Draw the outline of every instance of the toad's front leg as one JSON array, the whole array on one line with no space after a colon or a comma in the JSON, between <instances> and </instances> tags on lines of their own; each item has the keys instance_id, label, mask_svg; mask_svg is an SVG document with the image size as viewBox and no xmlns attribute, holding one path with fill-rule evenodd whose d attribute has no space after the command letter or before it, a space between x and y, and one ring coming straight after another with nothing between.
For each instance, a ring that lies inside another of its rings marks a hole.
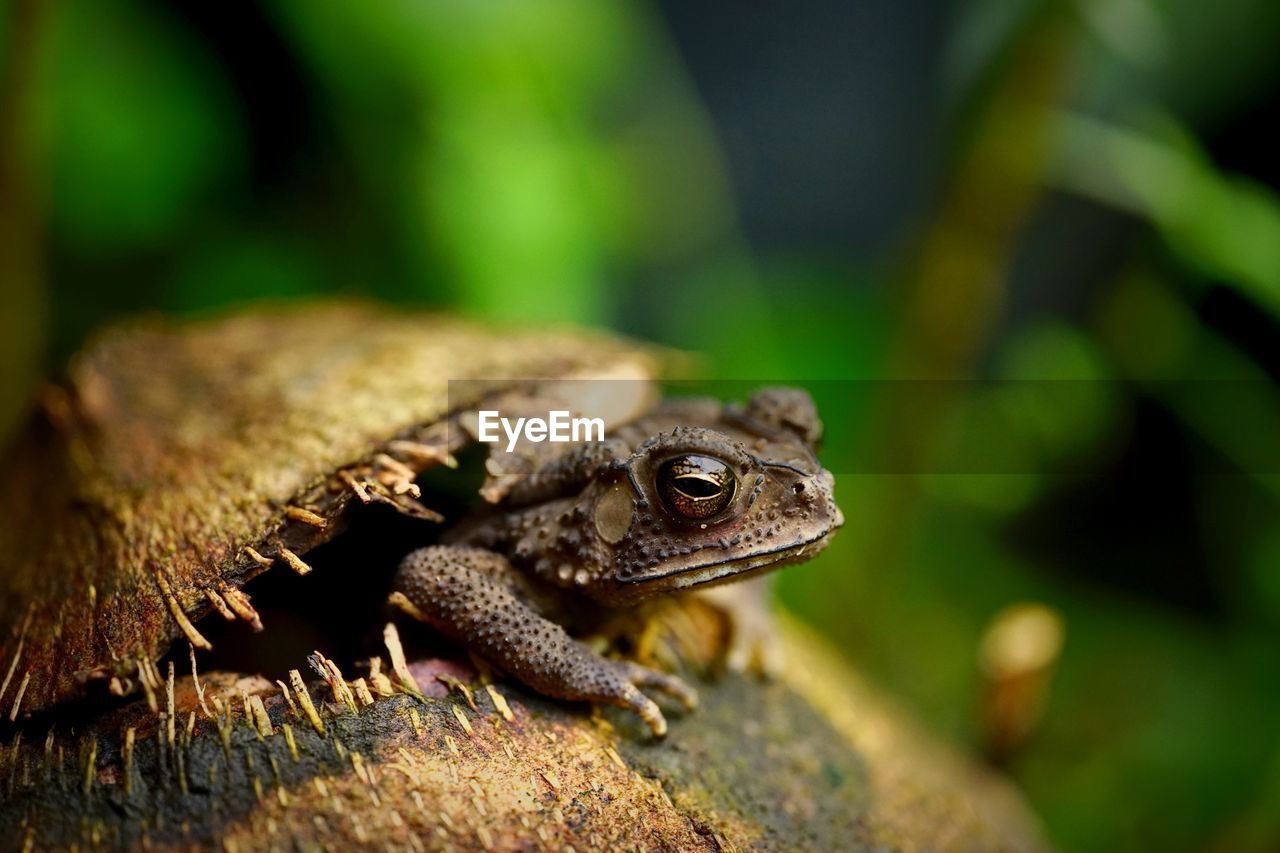
<instances>
[{"instance_id":1,"label":"toad's front leg","mask_svg":"<svg viewBox=\"0 0 1280 853\"><path fill-rule=\"evenodd\" d=\"M393 602L410 614L466 645L469 649L539 692L561 698L613 704L636 712L657 736L665 735L667 724L657 705L639 690L649 686L672 696L691 709L696 703L696 694L678 678L628 662L603 659L572 638L557 624L540 615L518 594L526 579L501 555L478 548L458 546L430 546L411 553L401 563L394 582Z\"/></svg>"}]
</instances>

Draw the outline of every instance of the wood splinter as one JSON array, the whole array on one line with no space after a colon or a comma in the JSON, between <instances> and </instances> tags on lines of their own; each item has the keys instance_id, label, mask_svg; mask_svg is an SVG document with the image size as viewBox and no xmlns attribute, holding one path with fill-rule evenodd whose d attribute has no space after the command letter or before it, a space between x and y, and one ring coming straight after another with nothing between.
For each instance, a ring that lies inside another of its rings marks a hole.
<instances>
[{"instance_id":1,"label":"wood splinter","mask_svg":"<svg viewBox=\"0 0 1280 853\"><path fill-rule=\"evenodd\" d=\"M402 689L420 698L424 695L410 672L396 626L389 622L384 628L384 642L390 657L393 671L396 675ZM387 602L404 609L412 615L413 604L400 593L392 593Z\"/></svg>"},{"instance_id":2,"label":"wood splinter","mask_svg":"<svg viewBox=\"0 0 1280 853\"><path fill-rule=\"evenodd\" d=\"M154 575L159 589L174 619L188 640L195 646L204 650L212 650L212 645L195 627L188 618L181 605L176 599L168 582L159 569L154 569Z\"/></svg>"},{"instance_id":3,"label":"wood splinter","mask_svg":"<svg viewBox=\"0 0 1280 853\"><path fill-rule=\"evenodd\" d=\"M221 595L230 609L240 618L249 623L254 631L262 631L262 624L260 616L250 603L249 597L238 588L228 585L221 589Z\"/></svg>"},{"instance_id":4,"label":"wood splinter","mask_svg":"<svg viewBox=\"0 0 1280 853\"><path fill-rule=\"evenodd\" d=\"M368 504L372 499L364 484L348 471L343 470L338 472L338 476L342 481L363 504Z\"/></svg>"},{"instance_id":5,"label":"wood splinter","mask_svg":"<svg viewBox=\"0 0 1280 853\"><path fill-rule=\"evenodd\" d=\"M393 440L387 445L388 449L395 453L413 458L420 461L435 464L442 464L449 468L453 469L458 467L458 461L449 450L447 446L435 446L407 440Z\"/></svg>"},{"instance_id":6,"label":"wood splinter","mask_svg":"<svg viewBox=\"0 0 1280 853\"><path fill-rule=\"evenodd\" d=\"M251 546L245 546L244 551L247 556L256 563L264 568L269 568L275 563L272 559L265 556Z\"/></svg>"},{"instance_id":7,"label":"wood splinter","mask_svg":"<svg viewBox=\"0 0 1280 853\"><path fill-rule=\"evenodd\" d=\"M295 553L281 545L278 550L279 557L295 572L300 576L304 576L308 574L312 571L312 567L304 561Z\"/></svg>"},{"instance_id":8,"label":"wood splinter","mask_svg":"<svg viewBox=\"0 0 1280 853\"><path fill-rule=\"evenodd\" d=\"M298 506L290 505L285 507L285 515L289 518L313 526L323 529L328 526L328 520L322 516L312 511Z\"/></svg>"},{"instance_id":9,"label":"wood splinter","mask_svg":"<svg viewBox=\"0 0 1280 853\"><path fill-rule=\"evenodd\" d=\"M205 588L203 591L206 597L217 612L225 619L232 622L236 619L236 615L230 608L227 603L217 591L211 588Z\"/></svg>"}]
</instances>

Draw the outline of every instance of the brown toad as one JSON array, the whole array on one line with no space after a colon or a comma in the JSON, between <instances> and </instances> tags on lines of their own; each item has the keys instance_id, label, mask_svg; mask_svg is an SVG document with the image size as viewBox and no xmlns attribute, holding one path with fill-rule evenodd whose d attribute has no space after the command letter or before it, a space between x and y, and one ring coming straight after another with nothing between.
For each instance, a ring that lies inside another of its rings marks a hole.
<instances>
[{"instance_id":1,"label":"brown toad","mask_svg":"<svg viewBox=\"0 0 1280 853\"><path fill-rule=\"evenodd\" d=\"M640 690L646 686L670 694L691 709L697 695L678 678L629 662L604 659L573 638L564 626L665 593L743 580L821 552L843 519L833 499L833 476L819 465L814 450L822 430L812 400L801 390L774 388L758 391L744 408L702 400L670 402L618 430L605 441L574 445L509 487L496 508L455 528L443 542L408 554L398 570L392 600L411 615L428 623L534 689L551 696L617 705L635 711L659 737L667 724L657 705Z\"/></svg>"}]
</instances>

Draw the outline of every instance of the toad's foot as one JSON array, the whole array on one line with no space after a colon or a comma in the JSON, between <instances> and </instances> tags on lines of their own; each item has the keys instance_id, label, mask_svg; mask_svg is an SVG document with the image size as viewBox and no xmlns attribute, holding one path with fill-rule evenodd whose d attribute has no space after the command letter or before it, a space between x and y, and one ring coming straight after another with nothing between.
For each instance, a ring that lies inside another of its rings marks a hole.
<instances>
[{"instance_id":1,"label":"toad's foot","mask_svg":"<svg viewBox=\"0 0 1280 853\"><path fill-rule=\"evenodd\" d=\"M403 610L465 644L469 649L539 692L560 698L610 704L629 709L641 717L656 737L666 734L667 723L659 708L640 688L652 688L676 698L687 710L697 705L696 693L678 678L629 662L604 659L570 636L560 626L539 614L527 602L537 598L528 594L528 581L499 554L471 547L431 546L411 553L402 562L395 580L392 601Z\"/></svg>"},{"instance_id":2,"label":"toad's foot","mask_svg":"<svg viewBox=\"0 0 1280 853\"><path fill-rule=\"evenodd\" d=\"M667 731L667 721L657 705L638 688L653 688L678 700L687 711L697 707L698 699L696 692L677 677L627 661L615 661L604 659L587 652L593 660L580 662L580 666L597 671L588 678L597 685L590 695L575 697L619 706L633 711L648 725L655 737L663 737Z\"/></svg>"}]
</instances>

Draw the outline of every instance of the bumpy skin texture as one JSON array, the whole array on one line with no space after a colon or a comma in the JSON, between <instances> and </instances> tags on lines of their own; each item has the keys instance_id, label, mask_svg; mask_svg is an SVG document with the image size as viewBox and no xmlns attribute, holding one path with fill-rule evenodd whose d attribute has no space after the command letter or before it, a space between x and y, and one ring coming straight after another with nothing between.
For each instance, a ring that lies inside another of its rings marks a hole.
<instances>
[{"instance_id":1,"label":"bumpy skin texture","mask_svg":"<svg viewBox=\"0 0 1280 853\"><path fill-rule=\"evenodd\" d=\"M398 589L415 606L417 616L437 626L485 658L501 665L507 672L542 693L566 699L607 702L635 711L658 735L665 734L666 724L656 704L638 689L642 686L654 687L680 700L690 710L696 703L696 695L677 678L629 662L604 660L567 634L561 626L537 613L529 603L534 596L502 555L466 546L433 546L414 552L402 563Z\"/></svg>"},{"instance_id":2,"label":"bumpy skin texture","mask_svg":"<svg viewBox=\"0 0 1280 853\"><path fill-rule=\"evenodd\" d=\"M400 566L393 601L535 689L553 696L613 704L636 711L658 736L667 730L662 713L639 689L650 686L678 698L687 708L695 704L694 692L677 679L633 664L602 659L571 638L551 617L564 613L575 620L675 590L744 579L816 555L843 521L832 495L833 477L817 464L812 448L822 431L809 396L793 389L767 389L756 394L745 410L697 400L671 404L621 429L607 441L571 447L509 490L499 511L461 528L453 544L424 548L409 555Z\"/></svg>"}]
</instances>

